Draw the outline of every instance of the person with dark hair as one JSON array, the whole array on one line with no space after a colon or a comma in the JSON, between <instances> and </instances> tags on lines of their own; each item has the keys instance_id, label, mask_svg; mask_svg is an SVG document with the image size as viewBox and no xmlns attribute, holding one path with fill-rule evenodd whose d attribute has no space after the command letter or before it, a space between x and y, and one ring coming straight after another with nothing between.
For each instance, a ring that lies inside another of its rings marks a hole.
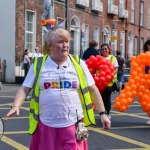
<instances>
[{"instance_id":1,"label":"person with dark hair","mask_svg":"<svg viewBox=\"0 0 150 150\"><path fill-rule=\"evenodd\" d=\"M123 57L121 57L121 51L117 50L116 55L117 53L116 59L117 57L118 65L119 65L118 69L117 78L119 85L119 94L122 89L123 76L125 71L126 65L125 66L125 61Z\"/></svg>"},{"instance_id":2,"label":"person with dark hair","mask_svg":"<svg viewBox=\"0 0 150 150\"><path fill-rule=\"evenodd\" d=\"M117 79L118 65L118 64L117 60L115 56L109 54L110 52L110 48L108 44L107 43L103 43L101 46L101 49L102 55L106 60L110 60L114 67L114 78L112 80L108 85L106 89L102 92L102 97L104 104L106 110L108 115L109 119L111 119L110 113L111 107L111 95L113 90L113 86L117 84L115 83Z\"/></svg>"},{"instance_id":3,"label":"person with dark hair","mask_svg":"<svg viewBox=\"0 0 150 150\"><path fill-rule=\"evenodd\" d=\"M144 43L143 50L144 53L148 51L150 52L150 40L148 40ZM150 66L146 66L145 68L145 72L147 75L150 69ZM149 118L147 122L145 123L148 125L150 125L150 115Z\"/></svg>"},{"instance_id":4,"label":"person with dark hair","mask_svg":"<svg viewBox=\"0 0 150 150\"><path fill-rule=\"evenodd\" d=\"M91 55L97 56L95 55L100 55L97 48L98 47L98 43L94 40L93 40L89 43L89 47L83 54L83 59L85 60L89 59Z\"/></svg>"},{"instance_id":5,"label":"person with dark hair","mask_svg":"<svg viewBox=\"0 0 150 150\"><path fill-rule=\"evenodd\" d=\"M25 78L27 74L30 66L30 61L31 63L29 56L29 49L26 49L24 53L23 60L23 68L25 71Z\"/></svg>"}]
</instances>

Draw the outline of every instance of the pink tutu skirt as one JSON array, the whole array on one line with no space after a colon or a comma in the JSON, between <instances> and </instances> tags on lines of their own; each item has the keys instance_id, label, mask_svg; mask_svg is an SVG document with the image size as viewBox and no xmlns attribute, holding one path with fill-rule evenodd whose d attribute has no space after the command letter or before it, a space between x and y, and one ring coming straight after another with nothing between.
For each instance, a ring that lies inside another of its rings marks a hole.
<instances>
[{"instance_id":1,"label":"pink tutu skirt","mask_svg":"<svg viewBox=\"0 0 150 150\"><path fill-rule=\"evenodd\" d=\"M39 120L37 129L36 130L34 134L32 135L31 140L30 146L29 150L88 150L87 141L83 141L81 142L76 140L75 131L75 125L69 126L70 127L61 128L57 128L49 127L45 125Z\"/></svg>"}]
</instances>

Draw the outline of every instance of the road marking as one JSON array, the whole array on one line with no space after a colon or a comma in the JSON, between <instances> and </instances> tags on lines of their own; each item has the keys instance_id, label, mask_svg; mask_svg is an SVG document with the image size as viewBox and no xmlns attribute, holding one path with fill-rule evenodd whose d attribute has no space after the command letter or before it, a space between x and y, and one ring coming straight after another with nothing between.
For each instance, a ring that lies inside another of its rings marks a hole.
<instances>
[{"instance_id":1,"label":"road marking","mask_svg":"<svg viewBox=\"0 0 150 150\"><path fill-rule=\"evenodd\" d=\"M14 117L11 116L9 119L9 120L12 119L28 119L29 117L30 116L18 117L20 116Z\"/></svg>"},{"instance_id":2,"label":"road marking","mask_svg":"<svg viewBox=\"0 0 150 150\"><path fill-rule=\"evenodd\" d=\"M132 139L128 138L115 134L111 133L107 131L102 130L98 128L88 127L89 130L94 131L101 134L107 135L107 136L115 138L119 140L127 142L138 146L146 148L150 148L150 145L140 142L136 141Z\"/></svg>"},{"instance_id":3,"label":"road marking","mask_svg":"<svg viewBox=\"0 0 150 150\"><path fill-rule=\"evenodd\" d=\"M20 150L28 150L29 148L11 139L5 136L3 136L1 140L2 141L17 149Z\"/></svg>"},{"instance_id":4,"label":"road marking","mask_svg":"<svg viewBox=\"0 0 150 150\"><path fill-rule=\"evenodd\" d=\"M28 134L28 131L17 131L15 132L7 132L3 133L6 135L11 134Z\"/></svg>"},{"instance_id":5,"label":"road marking","mask_svg":"<svg viewBox=\"0 0 150 150\"><path fill-rule=\"evenodd\" d=\"M143 128L141 129L150 128L148 125L146 126L132 126L120 127L111 127L111 131L112 130L116 129L114 130L119 129L130 129L128 128L133 129L131 128L135 129L138 129Z\"/></svg>"},{"instance_id":6,"label":"road marking","mask_svg":"<svg viewBox=\"0 0 150 150\"><path fill-rule=\"evenodd\" d=\"M116 149L119 150L150 150L149 148L133 148L131 149Z\"/></svg>"}]
</instances>

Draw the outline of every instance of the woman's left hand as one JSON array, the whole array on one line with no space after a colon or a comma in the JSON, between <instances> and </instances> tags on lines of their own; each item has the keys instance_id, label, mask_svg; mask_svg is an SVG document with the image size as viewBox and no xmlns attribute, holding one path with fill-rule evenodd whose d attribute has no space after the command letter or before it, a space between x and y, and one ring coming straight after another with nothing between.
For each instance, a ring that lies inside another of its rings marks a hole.
<instances>
[{"instance_id":1,"label":"woman's left hand","mask_svg":"<svg viewBox=\"0 0 150 150\"><path fill-rule=\"evenodd\" d=\"M102 114L104 115L101 115L100 119L101 117L101 120L102 126L104 130L110 129L111 125L111 121L110 120L106 114Z\"/></svg>"}]
</instances>

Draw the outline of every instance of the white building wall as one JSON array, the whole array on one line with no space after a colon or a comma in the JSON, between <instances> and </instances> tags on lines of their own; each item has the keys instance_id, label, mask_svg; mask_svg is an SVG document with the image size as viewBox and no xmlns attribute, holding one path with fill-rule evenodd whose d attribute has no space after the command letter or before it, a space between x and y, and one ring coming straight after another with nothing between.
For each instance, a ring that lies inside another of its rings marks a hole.
<instances>
[{"instance_id":1,"label":"white building wall","mask_svg":"<svg viewBox=\"0 0 150 150\"><path fill-rule=\"evenodd\" d=\"M16 10L16 0L0 0L0 56L2 61L5 60L6 60L6 64L5 79L6 82L11 83L15 82L15 32Z\"/></svg>"}]
</instances>

